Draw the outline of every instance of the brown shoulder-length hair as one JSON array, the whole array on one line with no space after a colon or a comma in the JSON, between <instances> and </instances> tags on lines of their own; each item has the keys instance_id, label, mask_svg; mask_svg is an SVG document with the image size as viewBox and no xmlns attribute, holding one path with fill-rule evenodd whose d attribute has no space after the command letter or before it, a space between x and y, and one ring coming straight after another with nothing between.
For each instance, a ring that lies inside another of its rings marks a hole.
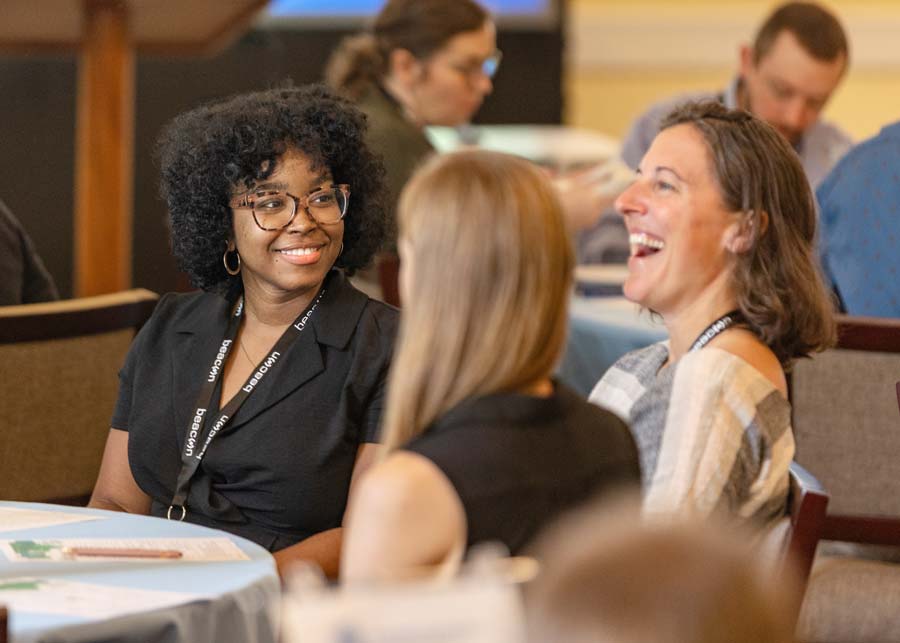
<instances>
[{"instance_id":1,"label":"brown shoulder-length hair","mask_svg":"<svg viewBox=\"0 0 900 643\"><path fill-rule=\"evenodd\" d=\"M328 60L324 78L328 85L352 100L358 100L371 84L380 82L387 72L390 53L398 49L405 49L419 59L425 59L440 49L452 38L458 34L480 29L490 17L487 11L473 0L389 0L377 16L370 30L344 39Z\"/></svg>"},{"instance_id":2,"label":"brown shoulder-length hair","mask_svg":"<svg viewBox=\"0 0 900 643\"><path fill-rule=\"evenodd\" d=\"M814 249L817 217L814 198L800 160L787 141L768 124L741 110L730 110L717 102L691 102L678 107L663 120L660 130L687 123L697 130L705 140L724 204L730 211L740 212L752 242L737 257L732 283L741 311L750 327L770 348L786 368L793 360L830 347L835 340L834 304L825 287Z\"/></svg>"},{"instance_id":3,"label":"brown shoulder-length hair","mask_svg":"<svg viewBox=\"0 0 900 643\"><path fill-rule=\"evenodd\" d=\"M561 207L552 184L540 170L524 159L484 150L460 152L432 159L413 176L401 195L398 209L402 258L406 262L402 276L404 303L399 340L391 370L383 438L388 452L402 445L463 400L500 392L520 391L552 373L565 341L574 258Z\"/></svg>"}]
</instances>

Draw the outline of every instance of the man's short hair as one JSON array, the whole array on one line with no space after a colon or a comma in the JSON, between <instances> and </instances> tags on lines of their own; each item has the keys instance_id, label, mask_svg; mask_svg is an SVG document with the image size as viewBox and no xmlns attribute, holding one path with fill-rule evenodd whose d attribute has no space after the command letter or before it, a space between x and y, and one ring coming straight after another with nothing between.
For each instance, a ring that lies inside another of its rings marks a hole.
<instances>
[{"instance_id":1,"label":"man's short hair","mask_svg":"<svg viewBox=\"0 0 900 643\"><path fill-rule=\"evenodd\" d=\"M754 63L758 63L770 50L779 34L784 31L788 31L794 35L806 52L815 59L830 62L841 56L849 59L849 46L845 31L836 16L820 5L809 2L789 2L776 9L763 24L757 33L754 44Z\"/></svg>"}]
</instances>

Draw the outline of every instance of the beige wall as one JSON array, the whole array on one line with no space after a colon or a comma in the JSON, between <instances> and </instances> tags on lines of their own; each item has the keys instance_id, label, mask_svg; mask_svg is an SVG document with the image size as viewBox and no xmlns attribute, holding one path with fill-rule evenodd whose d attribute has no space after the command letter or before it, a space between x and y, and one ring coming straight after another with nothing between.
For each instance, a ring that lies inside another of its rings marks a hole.
<instances>
[{"instance_id":1,"label":"beige wall","mask_svg":"<svg viewBox=\"0 0 900 643\"><path fill-rule=\"evenodd\" d=\"M653 100L696 89L721 89L735 69L739 44L751 38L755 28L776 3L766 0L569 0L570 21L565 86L567 124L594 129L619 137L625 135L629 122ZM837 123L858 140L876 134L882 125L900 119L900 0L863 1L859 0L836 0L825 3L839 15L851 38L851 69L826 109L825 117Z\"/></svg>"}]
</instances>

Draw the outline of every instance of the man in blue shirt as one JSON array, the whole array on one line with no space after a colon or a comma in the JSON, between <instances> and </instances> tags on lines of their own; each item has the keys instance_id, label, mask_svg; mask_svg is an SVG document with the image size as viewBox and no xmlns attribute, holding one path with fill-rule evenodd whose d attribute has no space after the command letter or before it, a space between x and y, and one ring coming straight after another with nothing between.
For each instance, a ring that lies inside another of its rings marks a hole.
<instances>
[{"instance_id":1,"label":"man in blue shirt","mask_svg":"<svg viewBox=\"0 0 900 643\"><path fill-rule=\"evenodd\" d=\"M816 191L820 208L820 252L824 269L846 312L857 315L900 318L900 121L883 128L879 135L856 146L841 160Z\"/></svg>"}]
</instances>

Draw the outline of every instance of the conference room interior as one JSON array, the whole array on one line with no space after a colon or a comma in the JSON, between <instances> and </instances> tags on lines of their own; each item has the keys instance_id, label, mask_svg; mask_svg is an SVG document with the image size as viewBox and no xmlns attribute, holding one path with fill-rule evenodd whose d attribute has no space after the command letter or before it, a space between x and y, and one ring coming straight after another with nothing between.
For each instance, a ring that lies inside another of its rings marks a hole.
<instances>
[{"instance_id":1,"label":"conference room interior","mask_svg":"<svg viewBox=\"0 0 900 643\"><path fill-rule=\"evenodd\" d=\"M173 256L169 215L160 186L160 134L177 115L228 96L321 82L329 57L342 40L367 26L384 1L322 2L189 0L152 9L138 0L87 0L65 7L52 0L0 0L0 156L0 200L17 218L56 285L60 301L0 307L0 634L0 641L432 641L517 643L576 639L579 628L601 627L589 613L609 614L608 640L636 640L641 609L650 628L672 613L673 623L709 624L709 641L750 640L748 631L810 643L900 641L900 504L895 471L900 445L900 319L836 312L836 343L825 352L798 361L786 375L795 445L785 509L762 534L728 522L657 524L636 517L634 496L583 506L544 533L523 556L484 547L439 581L424 575L396 583L340 583L308 565L281 576L270 552L246 539L177 520L103 512L86 507L100 468L128 346L165 293L196 290ZM773 0L484 0L496 24L502 62L481 108L461 127L431 127L429 137L441 155L468 145L525 156L554 178L615 159L633 123L650 105L671 96L726 87L734 77L741 45L750 42L759 23L780 3ZM625 262L584 260L584 230L570 232L577 263L568 300L566 337L552 377L585 399L620 357L668 338L663 318L624 297ZM900 118L900 4L893 0L822 0L844 26L850 45L849 65L821 115L859 144ZM597 566L587 585L552 585L541 576L544 559L559 569ZM750 603L745 615L720 607L682 606L681 591ZM595 592L596 603L573 601L564 609L556 592ZM615 576L626 559L632 565L616 594L597 575ZM704 567L722 570L719 590L705 584ZM651 550L665 568L656 575L641 558ZM596 222L620 221L610 201ZM91 122L91 107L116 122ZM116 69L104 80L97 71L110 60ZM709 554L694 561L696 540ZM103 185L115 181L107 208ZM593 553L585 544L600 530ZM602 558L597 547L620 553Z\"/></svg>"}]
</instances>

